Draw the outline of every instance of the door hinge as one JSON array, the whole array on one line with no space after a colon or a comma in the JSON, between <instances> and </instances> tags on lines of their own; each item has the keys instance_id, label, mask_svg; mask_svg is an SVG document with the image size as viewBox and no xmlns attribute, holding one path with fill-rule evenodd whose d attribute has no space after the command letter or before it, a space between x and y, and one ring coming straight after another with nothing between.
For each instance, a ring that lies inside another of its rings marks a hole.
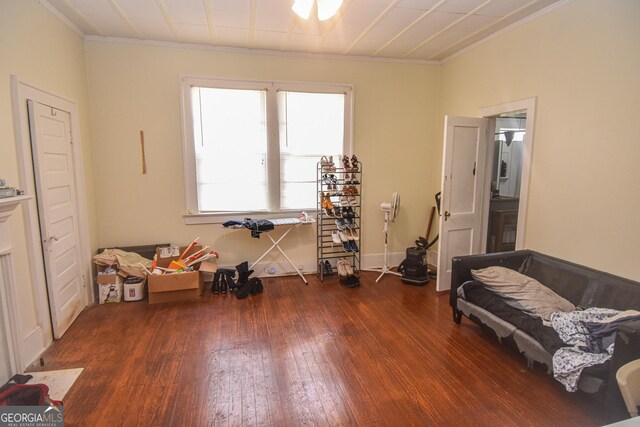
<instances>
[{"instance_id":1,"label":"door hinge","mask_svg":"<svg viewBox=\"0 0 640 427\"><path fill-rule=\"evenodd\" d=\"M86 288L87 286L87 282L86 275L82 275L82 279L83 287Z\"/></svg>"},{"instance_id":2,"label":"door hinge","mask_svg":"<svg viewBox=\"0 0 640 427\"><path fill-rule=\"evenodd\" d=\"M474 162L473 173L472 171L474 177L476 174L476 162Z\"/></svg>"},{"instance_id":3,"label":"door hinge","mask_svg":"<svg viewBox=\"0 0 640 427\"><path fill-rule=\"evenodd\" d=\"M70 141L69 139L70 144L73 144L73 134L71 130L69 132Z\"/></svg>"}]
</instances>

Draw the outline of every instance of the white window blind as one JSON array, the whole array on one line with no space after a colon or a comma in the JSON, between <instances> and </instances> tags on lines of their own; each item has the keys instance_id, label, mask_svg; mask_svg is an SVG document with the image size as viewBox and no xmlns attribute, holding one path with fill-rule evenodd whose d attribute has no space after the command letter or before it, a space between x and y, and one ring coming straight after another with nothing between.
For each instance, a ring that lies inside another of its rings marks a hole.
<instances>
[{"instance_id":1,"label":"white window blind","mask_svg":"<svg viewBox=\"0 0 640 427\"><path fill-rule=\"evenodd\" d=\"M194 117L194 136L196 164L198 208L200 212L232 211L258 211L267 209L267 178L266 163L267 141L266 112L266 91L207 88L192 88L192 94Z\"/></svg>"},{"instance_id":2,"label":"white window blind","mask_svg":"<svg viewBox=\"0 0 640 427\"><path fill-rule=\"evenodd\" d=\"M344 140L344 118L345 94L279 91L278 96L280 135L281 180L281 196L280 205L281 209L299 209L316 207L316 164L323 155L332 155L337 157L343 152Z\"/></svg>"}]
</instances>

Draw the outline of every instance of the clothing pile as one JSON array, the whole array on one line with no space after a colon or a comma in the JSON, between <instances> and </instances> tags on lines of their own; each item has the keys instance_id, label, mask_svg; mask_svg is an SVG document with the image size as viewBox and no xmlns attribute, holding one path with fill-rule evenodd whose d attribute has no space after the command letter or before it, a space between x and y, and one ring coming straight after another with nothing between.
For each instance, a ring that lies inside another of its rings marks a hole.
<instances>
[{"instance_id":1,"label":"clothing pile","mask_svg":"<svg viewBox=\"0 0 640 427\"><path fill-rule=\"evenodd\" d=\"M236 220L231 220L226 222L221 225L226 228L236 228L240 226L244 227L251 230L251 236L254 238L260 238L260 234L263 232L270 231L274 229L274 225L271 221L263 219L256 219L246 218L242 221Z\"/></svg>"},{"instance_id":2,"label":"clothing pile","mask_svg":"<svg viewBox=\"0 0 640 427\"><path fill-rule=\"evenodd\" d=\"M610 309L593 307L582 311L562 312L556 312L551 315L551 325L565 343L572 347L562 347L553 354L553 367L554 377L563 384L568 391L576 391L579 378L583 369L590 366L601 364L610 359L614 349L614 344L617 327L624 323L640 319L640 312L633 310L621 311Z\"/></svg>"}]
</instances>

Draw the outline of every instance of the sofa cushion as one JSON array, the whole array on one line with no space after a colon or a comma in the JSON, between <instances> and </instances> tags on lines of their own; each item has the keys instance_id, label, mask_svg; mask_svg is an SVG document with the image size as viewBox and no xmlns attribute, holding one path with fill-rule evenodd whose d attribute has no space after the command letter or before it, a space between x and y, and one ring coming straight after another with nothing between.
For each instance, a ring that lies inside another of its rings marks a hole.
<instances>
[{"instance_id":1,"label":"sofa cushion","mask_svg":"<svg viewBox=\"0 0 640 427\"><path fill-rule=\"evenodd\" d=\"M575 310L575 306L570 302L536 280L513 270L502 267L494 266L471 271L473 277L480 281L492 291L505 298L507 303L528 313L549 321L552 313L559 311L567 312Z\"/></svg>"},{"instance_id":2,"label":"sofa cushion","mask_svg":"<svg viewBox=\"0 0 640 427\"><path fill-rule=\"evenodd\" d=\"M579 305L583 307L589 306L588 302L590 301L595 290L593 284L590 284L589 277L583 267L571 264L565 261L534 253L523 264L520 270L521 273L527 276L532 277L575 305Z\"/></svg>"}]
</instances>

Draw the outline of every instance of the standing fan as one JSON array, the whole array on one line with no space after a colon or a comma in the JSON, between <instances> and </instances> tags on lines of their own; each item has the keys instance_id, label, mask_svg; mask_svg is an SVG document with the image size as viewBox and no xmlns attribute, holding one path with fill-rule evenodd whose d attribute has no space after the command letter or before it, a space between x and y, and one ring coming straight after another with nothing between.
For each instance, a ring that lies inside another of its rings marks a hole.
<instances>
[{"instance_id":1,"label":"standing fan","mask_svg":"<svg viewBox=\"0 0 640 427\"><path fill-rule=\"evenodd\" d=\"M399 192L394 192L392 196L392 203L386 202L381 203L380 208L384 213L384 225L383 229L384 237L384 264L382 268L366 269L366 271L372 271L381 272L380 276L376 280L376 284L385 274L390 273L401 277L400 273L392 271L391 270L388 264L388 236L389 222L395 222L399 214L400 200Z\"/></svg>"}]
</instances>

